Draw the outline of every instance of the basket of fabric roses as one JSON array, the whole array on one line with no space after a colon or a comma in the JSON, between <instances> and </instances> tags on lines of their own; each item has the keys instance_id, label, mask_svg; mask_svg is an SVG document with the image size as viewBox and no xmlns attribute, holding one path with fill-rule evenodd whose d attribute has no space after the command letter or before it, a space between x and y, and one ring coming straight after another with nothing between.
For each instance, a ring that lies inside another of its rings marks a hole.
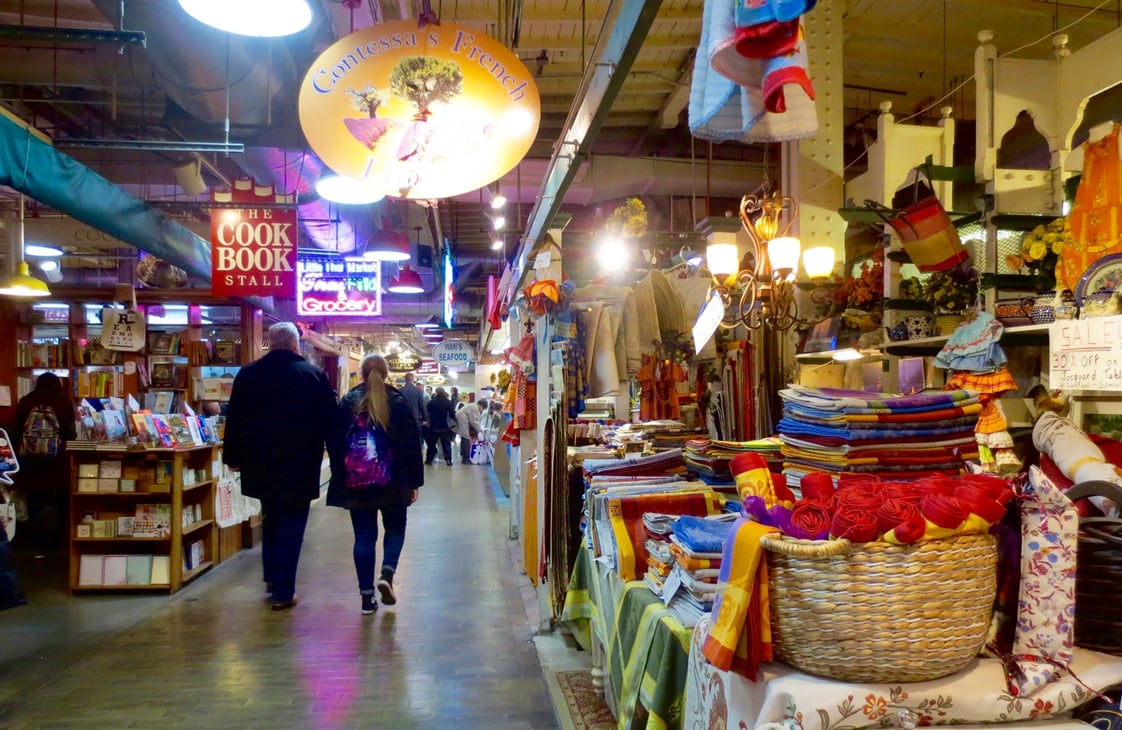
<instances>
[{"instance_id":1,"label":"basket of fabric roses","mask_svg":"<svg viewBox=\"0 0 1122 730\"><path fill-rule=\"evenodd\" d=\"M779 529L759 538L766 555L772 644L775 658L803 671L851 682L913 682L930 680L960 671L976 656L986 640L996 593L998 549L990 528L1001 520L1014 493L1004 480L986 475L943 476L902 483L843 477L837 489L829 475L817 472L801 479L802 496L789 507L748 496L744 512Z\"/></svg>"}]
</instances>

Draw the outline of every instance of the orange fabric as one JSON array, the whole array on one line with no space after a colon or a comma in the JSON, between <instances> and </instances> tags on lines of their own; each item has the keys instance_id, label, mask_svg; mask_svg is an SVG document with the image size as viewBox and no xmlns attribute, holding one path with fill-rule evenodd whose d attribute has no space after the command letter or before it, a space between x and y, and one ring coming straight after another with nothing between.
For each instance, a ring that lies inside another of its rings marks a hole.
<instances>
[{"instance_id":1,"label":"orange fabric","mask_svg":"<svg viewBox=\"0 0 1122 730\"><path fill-rule=\"evenodd\" d=\"M1085 143L1082 175L1070 216L1070 226L1074 243L1067 246L1061 251L1057 268L1057 277L1063 287L1074 290L1084 272L1097 260L1105 255L1122 251L1122 232L1119 227L1122 216L1122 187L1120 183L1120 159L1119 136L1120 125L1114 124L1112 131L1098 141Z\"/></svg>"},{"instance_id":2,"label":"orange fabric","mask_svg":"<svg viewBox=\"0 0 1122 730\"><path fill-rule=\"evenodd\" d=\"M644 421L668 419L677 420L681 417L676 384L686 380L687 374L679 364L671 360L653 358L647 355L642 355L642 366L635 375L640 385L640 419Z\"/></svg>"}]
</instances>

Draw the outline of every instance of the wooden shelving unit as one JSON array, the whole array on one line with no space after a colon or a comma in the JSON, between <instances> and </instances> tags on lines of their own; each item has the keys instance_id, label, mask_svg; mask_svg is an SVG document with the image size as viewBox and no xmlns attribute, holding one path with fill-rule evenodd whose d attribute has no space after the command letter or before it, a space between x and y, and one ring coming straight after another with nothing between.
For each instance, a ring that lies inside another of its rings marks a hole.
<instances>
[{"instance_id":1,"label":"wooden shelving unit","mask_svg":"<svg viewBox=\"0 0 1122 730\"><path fill-rule=\"evenodd\" d=\"M219 557L219 535L214 515L215 485L212 464L217 444L181 449L105 450L73 451L69 454L72 464L69 588L71 592L110 590L166 590L173 593L216 563ZM168 561L168 582L113 584L83 582L80 578L83 556L141 556L166 557ZM168 535L159 537L136 537L121 535L110 537L78 537L78 529L85 515L96 512L97 519L106 521L136 515L137 504L166 505ZM93 464L100 471L104 462L120 462L120 471L133 480L137 492L77 492L77 480L82 466L91 471ZM170 462L172 479L170 486L155 482L159 462ZM202 543L201 552L196 548L196 559L189 564L185 559L194 543ZM169 491L151 491L165 487ZM192 518L185 521L184 514Z\"/></svg>"}]
</instances>

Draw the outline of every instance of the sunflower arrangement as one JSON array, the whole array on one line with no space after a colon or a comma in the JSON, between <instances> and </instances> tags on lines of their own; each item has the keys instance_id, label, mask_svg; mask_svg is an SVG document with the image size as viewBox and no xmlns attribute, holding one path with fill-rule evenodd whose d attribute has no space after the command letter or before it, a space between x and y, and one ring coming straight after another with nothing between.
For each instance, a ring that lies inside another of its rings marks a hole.
<instances>
[{"instance_id":1,"label":"sunflower arrangement","mask_svg":"<svg viewBox=\"0 0 1122 730\"><path fill-rule=\"evenodd\" d=\"M1019 253L1006 257L1006 264L1013 270L1019 272L1027 270L1033 278L1036 290L1040 292L1052 290L1056 285L1055 270L1059 256L1064 247L1073 243L1073 239L1067 217L1060 217L1046 224L1038 225L1024 236Z\"/></svg>"},{"instance_id":2,"label":"sunflower arrangement","mask_svg":"<svg viewBox=\"0 0 1122 730\"><path fill-rule=\"evenodd\" d=\"M641 238L646 235L648 226L648 217L646 207L639 198L628 198L623 205L619 206L612 212L607 221L607 227L610 232L618 234L628 238Z\"/></svg>"},{"instance_id":3,"label":"sunflower arrangement","mask_svg":"<svg viewBox=\"0 0 1122 730\"><path fill-rule=\"evenodd\" d=\"M969 261L965 261L947 270L932 273L922 290L924 299L937 312L962 312L976 304L978 295L979 279L977 271Z\"/></svg>"}]
</instances>

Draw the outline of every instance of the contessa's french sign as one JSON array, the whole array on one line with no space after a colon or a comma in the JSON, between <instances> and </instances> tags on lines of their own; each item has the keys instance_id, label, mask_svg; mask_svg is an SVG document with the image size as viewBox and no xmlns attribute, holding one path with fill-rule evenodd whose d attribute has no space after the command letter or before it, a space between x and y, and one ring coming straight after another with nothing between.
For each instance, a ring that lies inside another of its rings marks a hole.
<instances>
[{"instance_id":1,"label":"contessa's french sign","mask_svg":"<svg viewBox=\"0 0 1122 730\"><path fill-rule=\"evenodd\" d=\"M379 261L373 260L318 256L300 256L297 260L297 302L298 314L306 316L338 316L369 317L381 315L381 270Z\"/></svg>"},{"instance_id":2,"label":"contessa's french sign","mask_svg":"<svg viewBox=\"0 0 1122 730\"><path fill-rule=\"evenodd\" d=\"M307 72L299 93L299 118L307 140L320 159L338 175L363 180L390 196L417 199L443 199L481 188L513 168L527 152L537 133L540 115L540 98L533 76L513 51L475 29L448 22L420 29L415 21L394 21L366 27L336 42L319 56Z\"/></svg>"}]
</instances>

